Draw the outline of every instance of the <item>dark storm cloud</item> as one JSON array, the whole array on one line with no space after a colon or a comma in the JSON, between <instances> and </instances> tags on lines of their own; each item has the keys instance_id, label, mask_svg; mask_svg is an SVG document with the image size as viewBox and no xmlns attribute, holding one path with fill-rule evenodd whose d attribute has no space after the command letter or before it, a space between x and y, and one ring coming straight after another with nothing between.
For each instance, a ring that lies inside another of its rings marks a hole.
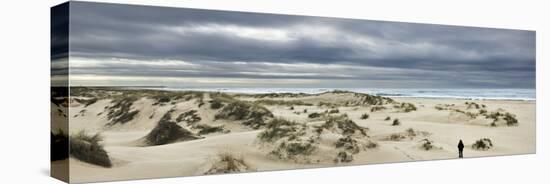
<instances>
[{"instance_id":1,"label":"dark storm cloud","mask_svg":"<svg viewBox=\"0 0 550 184\"><path fill-rule=\"evenodd\" d=\"M69 69L68 65L69 45L69 3L65 3L51 8L51 24L50 29L51 35L50 39L51 44L50 53L51 67L50 71L51 79L51 86L68 86L68 77Z\"/></svg>"},{"instance_id":2,"label":"dark storm cloud","mask_svg":"<svg viewBox=\"0 0 550 184\"><path fill-rule=\"evenodd\" d=\"M409 81L424 81L427 86L462 87L535 87L535 33L531 31L479 28L358 20L220 11L137 6L76 2L71 3L71 55L81 60L70 71L82 76L90 75L140 77L222 78L249 79L293 79L316 80L315 86L328 80L371 81L393 81L403 85ZM366 82L355 86L367 86L373 83ZM127 59L126 63L115 59ZM427 87L423 86L405 86L410 87Z\"/></svg>"},{"instance_id":3,"label":"dark storm cloud","mask_svg":"<svg viewBox=\"0 0 550 184\"><path fill-rule=\"evenodd\" d=\"M61 58L65 58L68 57L68 53L69 49L68 47L69 43L68 44L69 32L69 3L65 3L52 8L51 11L51 30L50 28L51 34L51 59L53 60Z\"/></svg>"}]
</instances>

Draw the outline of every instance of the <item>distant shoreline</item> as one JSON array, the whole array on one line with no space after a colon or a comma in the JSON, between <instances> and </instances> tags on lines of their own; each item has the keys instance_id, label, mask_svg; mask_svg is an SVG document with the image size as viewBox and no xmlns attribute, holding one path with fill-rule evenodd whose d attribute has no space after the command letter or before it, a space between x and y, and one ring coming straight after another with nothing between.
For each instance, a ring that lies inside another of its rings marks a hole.
<instances>
[{"instance_id":1,"label":"distant shoreline","mask_svg":"<svg viewBox=\"0 0 550 184\"><path fill-rule=\"evenodd\" d=\"M383 89L349 88L175 88L163 86L74 86L77 87L114 89L118 88L128 90L148 90L171 91L175 92L180 91L214 92L219 92L233 94L264 94L279 93L302 94L314 95L334 91L346 91L373 95L394 98L441 99L472 100L491 101L495 100L512 101L536 101L536 98L525 96L536 96L536 89L405 89ZM505 91L509 93L519 93L517 94L509 94L509 96L517 95L513 97L499 96L491 96L491 93L506 94L499 91ZM489 93L484 95L475 95L469 96L456 94L461 92L475 94L482 94L485 92L479 92L479 90L489 91ZM455 94L445 94L450 92ZM524 97L519 97L519 95L524 95Z\"/></svg>"}]
</instances>

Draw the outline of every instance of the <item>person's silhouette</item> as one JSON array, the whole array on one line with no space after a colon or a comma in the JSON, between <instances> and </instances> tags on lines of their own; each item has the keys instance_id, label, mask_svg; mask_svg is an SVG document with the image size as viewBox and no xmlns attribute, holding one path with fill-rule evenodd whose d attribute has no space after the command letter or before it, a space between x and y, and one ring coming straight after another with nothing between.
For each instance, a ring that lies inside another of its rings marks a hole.
<instances>
[{"instance_id":1,"label":"person's silhouette","mask_svg":"<svg viewBox=\"0 0 550 184\"><path fill-rule=\"evenodd\" d=\"M463 158L463 153L464 145L461 139L458 144L459 156L459 158Z\"/></svg>"}]
</instances>

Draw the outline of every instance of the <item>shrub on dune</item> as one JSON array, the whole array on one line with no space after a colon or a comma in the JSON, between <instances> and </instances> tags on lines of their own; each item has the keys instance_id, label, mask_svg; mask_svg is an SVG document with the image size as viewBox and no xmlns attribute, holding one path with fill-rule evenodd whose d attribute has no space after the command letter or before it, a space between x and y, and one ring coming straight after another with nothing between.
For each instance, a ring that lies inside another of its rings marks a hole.
<instances>
[{"instance_id":1,"label":"shrub on dune","mask_svg":"<svg viewBox=\"0 0 550 184\"><path fill-rule=\"evenodd\" d=\"M164 105L166 103L170 102L171 100L169 96L164 95L160 95L156 96L150 97L156 101L156 102L152 104L154 105Z\"/></svg>"},{"instance_id":2,"label":"shrub on dune","mask_svg":"<svg viewBox=\"0 0 550 184\"><path fill-rule=\"evenodd\" d=\"M388 116L383 120L387 121L391 120L391 117Z\"/></svg>"},{"instance_id":3,"label":"shrub on dune","mask_svg":"<svg viewBox=\"0 0 550 184\"><path fill-rule=\"evenodd\" d=\"M339 110L337 109L331 109L328 113L330 114L339 113Z\"/></svg>"},{"instance_id":4,"label":"shrub on dune","mask_svg":"<svg viewBox=\"0 0 550 184\"><path fill-rule=\"evenodd\" d=\"M394 134L390 134L390 136L386 139L393 141L401 141L401 140L406 138L406 136L399 133L392 133Z\"/></svg>"},{"instance_id":5,"label":"shrub on dune","mask_svg":"<svg viewBox=\"0 0 550 184\"><path fill-rule=\"evenodd\" d=\"M351 153L349 153L345 151L339 151L335 159L334 160L335 163L340 163L338 162L345 163L353 161L354 157L353 159L353 154Z\"/></svg>"},{"instance_id":6,"label":"shrub on dune","mask_svg":"<svg viewBox=\"0 0 550 184\"><path fill-rule=\"evenodd\" d=\"M512 114L513 113L497 111L495 112L489 113L485 113L485 117L488 119L493 119L492 123L489 125L493 126L497 126L497 122L500 120L503 120L507 126L517 126L519 122L518 121L516 118L516 115Z\"/></svg>"},{"instance_id":7,"label":"shrub on dune","mask_svg":"<svg viewBox=\"0 0 550 184\"><path fill-rule=\"evenodd\" d=\"M386 107L382 106L374 106L372 107L371 108L371 112L375 112L387 109Z\"/></svg>"},{"instance_id":8,"label":"shrub on dune","mask_svg":"<svg viewBox=\"0 0 550 184\"><path fill-rule=\"evenodd\" d=\"M345 137L339 138L335 143L335 147L338 148L342 148L346 151L351 152L349 153L355 154L359 153L362 149L361 145L358 142L358 141L353 138L349 136L347 136Z\"/></svg>"},{"instance_id":9,"label":"shrub on dune","mask_svg":"<svg viewBox=\"0 0 550 184\"><path fill-rule=\"evenodd\" d=\"M379 146L378 143L373 141L369 140L366 145L366 148L373 149L371 148L375 148Z\"/></svg>"},{"instance_id":10,"label":"shrub on dune","mask_svg":"<svg viewBox=\"0 0 550 184\"><path fill-rule=\"evenodd\" d=\"M222 102L219 100L214 99L216 100L211 100L210 103L210 108L213 109L219 109L223 107L224 106Z\"/></svg>"},{"instance_id":11,"label":"shrub on dune","mask_svg":"<svg viewBox=\"0 0 550 184\"><path fill-rule=\"evenodd\" d=\"M473 109L471 108L480 109L481 106L478 104L474 102L465 102L465 105L467 105L467 109Z\"/></svg>"},{"instance_id":12,"label":"shrub on dune","mask_svg":"<svg viewBox=\"0 0 550 184\"><path fill-rule=\"evenodd\" d=\"M131 107L133 104L137 99L136 97L126 97L118 99L112 100L113 105L111 106L106 107L108 111L107 117L110 121L107 125L123 124L129 121L133 120L133 118L140 112L137 110L131 110Z\"/></svg>"},{"instance_id":13,"label":"shrub on dune","mask_svg":"<svg viewBox=\"0 0 550 184\"><path fill-rule=\"evenodd\" d=\"M180 126L175 122L171 120L171 114L170 116L171 111L167 112L157 124L158 125L148 133L145 138L145 143L150 146L155 145L161 145L175 142L180 141L186 141L191 140L200 139L201 137L195 135L188 130Z\"/></svg>"},{"instance_id":14,"label":"shrub on dune","mask_svg":"<svg viewBox=\"0 0 550 184\"><path fill-rule=\"evenodd\" d=\"M315 112L310 114L309 113L308 118L312 119L321 117L322 114Z\"/></svg>"},{"instance_id":15,"label":"shrub on dune","mask_svg":"<svg viewBox=\"0 0 550 184\"><path fill-rule=\"evenodd\" d=\"M480 113L482 115L487 113L487 110L483 109L480 109L479 111L479 115Z\"/></svg>"},{"instance_id":16,"label":"shrub on dune","mask_svg":"<svg viewBox=\"0 0 550 184\"><path fill-rule=\"evenodd\" d=\"M258 139L263 143L269 143L264 145L272 148L269 154L275 156L280 159L294 159L298 162L299 158L304 158L312 154L317 148L317 142L318 138L308 133L308 125L298 123L278 118L277 118L267 122L266 129L258 134Z\"/></svg>"},{"instance_id":17,"label":"shrub on dune","mask_svg":"<svg viewBox=\"0 0 550 184\"><path fill-rule=\"evenodd\" d=\"M69 150L70 148L70 155L75 158L84 162L105 167L111 167L112 165L111 161L108 154L100 143L103 139L100 134L90 135L84 131L80 131L80 132L76 134L71 136L69 141L70 143Z\"/></svg>"},{"instance_id":18,"label":"shrub on dune","mask_svg":"<svg viewBox=\"0 0 550 184\"><path fill-rule=\"evenodd\" d=\"M268 142L273 142L285 137L296 136L300 136L304 134L305 125L296 123L296 122L286 120L284 119L277 118L270 120L266 125L266 129L258 134L258 138L263 141Z\"/></svg>"},{"instance_id":19,"label":"shrub on dune","mask_svg":"<svg viewBox=\"0 0 550 184\"><path fill-rule=\"evenodd\" d=\"M507 112L507 114L506 112L503 119L507 122L505 123L509 126L514 126L518 124L518 120L517 120L515 115L512 114Z\"/></svg>"},{"instance_id":20,"label":"shrub on dune","mask_svg":"<svg viewBox=\"0 0 550 184\"><path fill-rule=\"evenodd\" d=\"M493 146L493 142L488 138L481 138L483 139L476 140L472 145L472 149L479 150L487 150L492 148Z\"/></svg>"},{"instance_id":21,"label":"shrub on dune","mask_svg":"<svg viewBox=\"0 0 550 184\"><path fill-rule=\"evenodd\" d=\"M417 109L415 105L411 103L402 103L397 107L400 108L403 112L407 112L416 111Z\"/></svg>"},{"instance_id":22,"label":"shrub on dune","mask_svg":"<svg viewBox=\"0 0 550 184\"><path fill-rule=\"evenodd\" d=\"M296 139L287 141L283 141L279 144L278 144L274 150L270 152L270 154L276 156L280 159L296 159L299 157L304 157L310 155L316 150L317 150L317 147L312 139L301 139L300 138Z\"/></svg>"},{"instance_id":23,"label":"shrub on dune","mask_svg":"<svg viewBox=\"0 0 550 184\"><path fill-rule=\"evenodd\" d=\"M190 110L188 111L183 113L179 115L176 119L177 122L185 122L190 125L192 125L200 121L201 121L201 117L197 114L197 110Z\"/></svg>"},{"instance_id":24,"label":"shrub on dune","mask_svg":"<svg viewBox=\"0 0 550 184\"><path fill-rule=\"evenodd\" d=\"M234 98L235 97L226 93L218 92L215 93L211 93L210 96L213 100L214 101L219 101L220 103L224 102L227 103L231 103L235 101L238 101Z\"/></svg>"},{"instance_id":25,"label":"shrub on dune","mask_svg":"<svg viewBox=\"0 0 550 184\"><path fill-rule=\"evenodd\" d=\"M359 102L360 100L361 105L382 105L394 102L393 99L386 97L379 96L366 94L362 93L356 93L350 92L353 93L355 97L359 97L360 98Z\"/></svg>"},{"instance_id":26,"label":"shrub on dune","mask_svg":"<svg viewBox=\"0 0 550 184\"><path fill-rule=\"evenodd\" d=\"M389 135L385 138L385 140L396 141L400 141L404 139L408 139L412 140L418 137L419 136L426 137L430 135L430 133L425 131L415 130L413 128L409 128L402 132L394 133L393 133Z\"/></svg>"},{"instance_id":27,"label":"shrub on dune","mask_svg":"<svg viewBox=\"0 0 550 184\"><path fill-rule=\"evenodd\" d=\"M413 128L409 128L405 131L409 137L414 137L418 134L417 133Z\"/></svg>"},{"instance_id":28,"label":"shrub on dune","mask_svg":"<svg viewBox=\"0 0 550 184\"><path fill-rule=\"evenodd\" d=\"M364 119L362 120L367 119L369 118L369 114L365 113L366 114L362 114L360 118L360 119Z\"/></svg>"},{"instance_id":29,"label":"shrub on dune","mask_svg":"<svg viewBox=\"0 0 550 184\"><path fill-rule=\"evenodd\" d=\"M335 130L339 133L343 135L353 135L358 134L362 136L366 136L366 132L367 128L362 127L358 125L353 121L346 116L344 115L343 115L335 117L331 117L327 120L325 122L321 127L327 129L331 130Z\"/></svg>"},{"instance_id":30,"label":"shrub on dune","mask_svg":"<svg viewBox=\"0 0 550 184\"><path fill-rule=\"evenodd\" d=\"M229 132L229 130L225 130L223 125L221 126L212 126L205 124L201 124L193 126L193 128L201 130L198 133L198 135L202 135L219 132L225 133L223 132Z\"/></svg>"},{"instance_id":31,"label":"shrub on dune","mask_svg":"<svg viewBox=\"0 0 550 184\"><path fill-rule=\"evenodd\" d=\"M430 150L434 149L435 147L432 140L427 139L423 139L422 142L421 146L422 148L423 149L427 151Z\"/></svg>"},{"instance_id":32,"label":"shrub on dune","mask_svg":"<svg viewBox=\"0 0 550 184\"><path fill-rule=\"evenodd\" d=\"M396 118L396 120L395 118L392 124L392 126L397 126L401 125L401 124L400 120Z\"/></svg>"},{"instance_id":33,"label":"shrub on dune","mask_svg":"<svg viewBox=\"0 0 550 184\"><path fill-rule=\"evenodd\" d=\"M215 116L216 119L239 120L244 120L243 124L252 127L253 129L257 129L265 125L265 120L273 117L273 114L266 108L262 106L252 103L239 101L235 101L223 107Z\"/></svg>"},{"instance_id":34,"label":"shrub on dune","mask_svg":"<svg viewBox=\"0 0 550 184\"><path fill-rule=\"evenodd\" d=\"M245 172L251 170L251 168L248 163L246 163L242 157L235 156L233 153L227 152L222 152L224 153L220 153L216 156L215 161L212 165L210 169L203 174L217 174L232 173Z\"/></svg>"}]
</instances>

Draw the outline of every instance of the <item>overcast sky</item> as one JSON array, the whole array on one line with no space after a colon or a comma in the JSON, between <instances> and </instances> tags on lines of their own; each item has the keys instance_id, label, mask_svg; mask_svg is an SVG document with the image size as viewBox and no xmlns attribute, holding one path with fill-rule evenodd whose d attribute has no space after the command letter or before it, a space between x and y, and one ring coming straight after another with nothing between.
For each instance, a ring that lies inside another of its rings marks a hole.
<instances>
[{"instance_id":1,"label":"overcast sky","mask_svg":"<svg viewBox=\"0 0 550 184\"><path fill-rule=\"evenodd\" d=\"M205 10L118 5L76 2L71 2L70 31L70 69L72 85L132 85L198 87L322 87L413 88L535 88L535 32L529 31L464 27L359 20Z\"/></svg>"}]
</instances>

